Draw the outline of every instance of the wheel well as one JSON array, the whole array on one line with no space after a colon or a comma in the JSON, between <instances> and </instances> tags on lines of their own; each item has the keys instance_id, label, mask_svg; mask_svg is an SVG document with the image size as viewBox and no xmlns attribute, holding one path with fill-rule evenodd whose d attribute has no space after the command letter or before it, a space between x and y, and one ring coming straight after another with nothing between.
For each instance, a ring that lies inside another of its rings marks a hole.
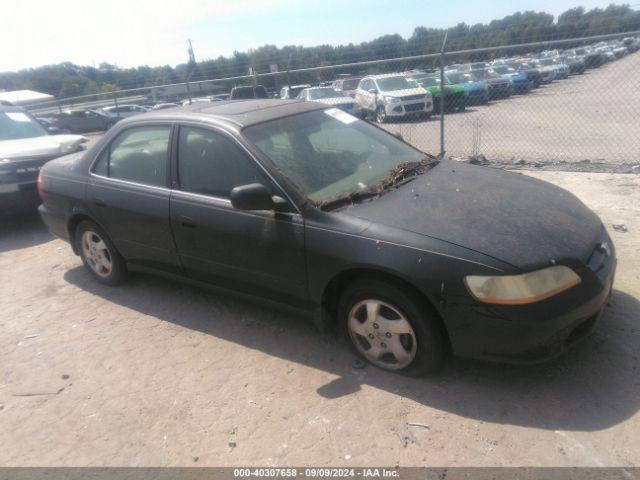
<instances>
[{"instance_id":1,"label":"wheel well","mask_svg":"<svg viewBox=\"0 0 640 480\"><path fill-rule=\"evenodd\" d=\"M450 341L446 327L442 318L430 299L411 283L399 277L389 273L367 268L358 268L344 271L335 276L326 286L322 296L322 301L323 321L327 327L335 328L337 325L337 314L339 300L341 294L347 286L361 278L374 278L392 283L410 292L417 298L421 299L426 307L433 312L439 320L446 338L450 346Z\"/></svg>"},{"instance_id":2,"label":"wheel well","mask_svg":"<svg viewBox=\"0 0 640 480\"><path fill-rule=\"evenodd\" d=\"M90 217L84 214L75 214L69 221L68 226L69 242L71 246L73 251L76 255L79 253L77 248L75 236L76 229L79 224L80 223L85 220L94 221Z\"/></svg>"}]
</instances>

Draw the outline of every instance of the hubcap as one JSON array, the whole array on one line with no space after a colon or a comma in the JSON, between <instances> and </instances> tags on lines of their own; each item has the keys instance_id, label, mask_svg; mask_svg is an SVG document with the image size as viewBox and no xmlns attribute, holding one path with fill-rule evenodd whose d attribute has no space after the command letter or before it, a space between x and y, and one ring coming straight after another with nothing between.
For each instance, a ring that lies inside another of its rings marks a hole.
<instances>
[{"instance_id":1,"label":"hubcap","mask_svg":"<svg viewBox=\"0 0 640 480\"><path fill-rule=\"evenodd\" d=\"M88 265L95 273L101 277L108 277L111 273L113 264L112 263L112 257L107 246L101 237L95 231L86 231L82 234L81 241L81 245L83 253Z\"/></svg>"},{"instance_id":2,"label":"hubcap","mask_svg":"<svg viewBox=\"0 0 640 480\"><path fill-rule=\"evenodd\" d=\"M414 359L417 351L417 343L414 331L408 320L394 307L384 302L372 298L358 302L351 310L348 319L348 328L351 339L358 351L372 363L385 369L396 370L407 367Z\"/></svg>"},{"instance_id":3,"label":"hubcap","mask_svg":"<svg viewBox=\"0 0 640 480\"><path fill-rule=\"evenodd\" d=\"M378 110L377 115L377 119L378 123L382 123L385 121L386 117L386 113L382 107L381 106Z\"/></svg>"}]
</instances>

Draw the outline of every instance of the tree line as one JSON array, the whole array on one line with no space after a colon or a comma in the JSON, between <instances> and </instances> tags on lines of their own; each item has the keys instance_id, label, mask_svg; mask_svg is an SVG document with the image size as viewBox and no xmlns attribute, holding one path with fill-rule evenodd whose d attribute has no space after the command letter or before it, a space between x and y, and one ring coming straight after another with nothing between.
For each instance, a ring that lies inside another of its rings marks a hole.
<instances>
[{"instance_id":1,"label":"tree line","mask_svg":"<svg viewBox=\"0 0 640 480\"><path fill-rule=\"evenodd\" d=\"M396 34L385 35L359 44L337 45L321 45L313 47L267 45L244 52L235 52L230 56L173 66L122 68L103 62L97 67L76 65L68 62L0 74L0 89L9 90L29 89L48 93L61 98L183 82L246 75L250 68L257 73L268 72L274 63L281 72L289 65L291 69L342 64L363 61L435 53L440 50L445 30L420 26L416 28L408 39ZM530 11L520 12L486 24L467 25L463 22L448 30L447 50L449 51L579 37L640 30L640 11L633 10L628 4L620 5L613 4L604 9L596 8L588 11L581 7L571 9L560 15L556 21L551 14ZM337 73L333 70L315 75L317 79L328 78ZM272 78L262 82L272 86L278 80ZM483 56L479 56L455 60L480 60ZM364 69L354 73L369 73Z\"/></svg>"}]
</instances>

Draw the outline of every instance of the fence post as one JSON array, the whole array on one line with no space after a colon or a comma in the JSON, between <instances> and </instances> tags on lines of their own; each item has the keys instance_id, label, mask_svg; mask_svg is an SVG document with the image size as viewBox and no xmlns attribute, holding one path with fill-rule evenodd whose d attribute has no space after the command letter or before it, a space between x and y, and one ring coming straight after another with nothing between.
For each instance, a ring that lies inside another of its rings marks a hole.
<instances>
[{"instance_id":1,"label":"fence post","mask_svg":"<svg viewBox=\"0 0 640 480\"><path fill-rule=\"evenodd\" d=\"M446 30L444 37L440 53L439 62L440 60L440 151L439 155L440 159L443 159L445 154L445 84L444 79L445 57L444 52L448 34Z\"/></svg>"},{"instance_id":2,"label":"fence post","mask_svg":"<svg viewBox=\"0 0 640 480\"><path fill-rule=\"evenodd\" d=\"M120 118L120 113L119 111L117 97L115 89L114 91L113 89L112 94L113 98L117 117Z\"/></svg>"},{"instance_id":3,"label":"fence post","mask_svg":"<svg viewBox=\"0 0 640 480\"><path fill-rule=\"evenodd\" d=\"M186 79L186 86L189 103L190 106L192 103L192 99L190 87L190 80L195 70L196 69L192 69Z\"/></svg>"}]
</instances>

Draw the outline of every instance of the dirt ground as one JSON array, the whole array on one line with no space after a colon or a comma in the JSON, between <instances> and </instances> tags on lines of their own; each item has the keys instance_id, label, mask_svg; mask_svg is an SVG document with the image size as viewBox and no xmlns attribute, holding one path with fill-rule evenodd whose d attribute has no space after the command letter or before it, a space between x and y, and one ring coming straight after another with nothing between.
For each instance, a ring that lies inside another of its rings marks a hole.
<instances>
[{"instance_id":1,"label":"dirt ground","mask_svg":"<svg viewBox=\"0 0 640 480\"><path fill-rule=\"evenodd\" d=\"M123 287L109 288L94 282L67 245L46 233L36 216L19 222L3 220L0 235L0 466L118 466L289 465L514 466L640 466L640 175L538 172L531 174L571 190L600 215L618 248L619 266L612 299L596 332L554 364L529 368L503 366L459 359L451 360L440 374L424 379L409 379L373 368L353 369L354 357L342 341L319 335L312 326L296 317L150 276L136 275Z\"/></svg>"},{"instance_id":2,"label":"dirt ground","mask_svg":"<svg viewBox=\"0 0 640 480\"><path fill-rule=\"evenodd\" d=\"M577 162L583 161L638 164L640 156L640 123L637 118L640 107L640 51L585 73L542 86L526 95L515 95L509 99L493 102L487 106L470 106L465 113L447 114L445 125L446 151L448 155L464 157L480 154L497 161L554 161ZM401 132L405 140L430 153L439 153L439 116L425 122L392 123L384 127L392 131Z\"/></svg>"}]
</instances>

